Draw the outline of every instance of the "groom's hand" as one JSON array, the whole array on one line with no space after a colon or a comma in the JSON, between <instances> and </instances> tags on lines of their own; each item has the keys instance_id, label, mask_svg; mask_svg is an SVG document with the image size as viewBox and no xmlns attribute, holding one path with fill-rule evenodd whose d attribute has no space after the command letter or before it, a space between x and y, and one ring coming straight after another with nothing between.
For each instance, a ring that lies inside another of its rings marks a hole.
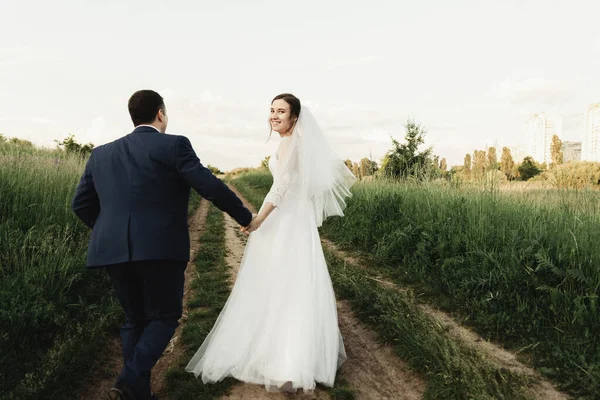
<instances>
[{"instance_id":1,"label":"groom's hand","mask_svg":"<svg viewBox=\"0 0 600 400\"><path fill-rule=\"evenodd\" d=\"M241 232L247 235L250 235L248 234L252 231L248 231L249 227L251 226L253 221L256 219L257 216L258 215L253 213L252 215L252 219L249 225L247 226L241 226L240 229Z\"/></svg>"},{"instance_id":2,"label":"groom's hand","mask_svg":"<svg viewBox=\"0 0 600 400\"><path fill-rule=\"evenodd\" d=\"M261 218L255 214L253 214L253 217L251 222L247 227L243 227L239 229L244 233L248 235L252 232L259 228L263 222Z\"/></svg>"}]
</instances>

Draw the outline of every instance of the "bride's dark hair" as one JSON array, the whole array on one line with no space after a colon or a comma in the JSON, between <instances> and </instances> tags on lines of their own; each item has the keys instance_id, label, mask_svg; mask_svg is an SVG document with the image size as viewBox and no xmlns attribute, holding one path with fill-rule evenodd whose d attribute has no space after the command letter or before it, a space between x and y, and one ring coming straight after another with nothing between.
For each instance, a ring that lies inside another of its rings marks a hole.
<instances>
[{"instance_id":1,"label":"bride's dark hair","mask_svg":"<svg viewBox=\"0 0 600 400\"><path fill-rule=\"evenodd\" d=\"M282 99L287 102L290 107L290 112L291 116L290 117L293 122L291 127L291 131L294 128L301 111L301 102L297 97L292 94L285 93L275 96L272 101L271 104L276 100ZM269 139L272 134L272 128L270 123L270 130Z\"/></svg>"}]
</instances>

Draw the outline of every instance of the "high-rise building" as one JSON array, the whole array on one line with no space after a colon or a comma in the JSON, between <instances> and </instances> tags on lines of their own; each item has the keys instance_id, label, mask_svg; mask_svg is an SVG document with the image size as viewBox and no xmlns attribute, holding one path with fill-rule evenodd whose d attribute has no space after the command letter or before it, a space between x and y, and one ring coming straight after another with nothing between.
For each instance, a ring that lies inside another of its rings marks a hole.
<instances>
[{"instance_id":1,"label":"high-rise building","mask_svg":"<svg viewBox=\"0 0 600 400\"><path fill-rule=\"evenodd\" d=\"M512 156L515 163L521 163L523 160L528 154L527 155L527 151L524 147L518 146L514 146L509 148L511 152L511 156Z\"/></svg>"},{"instance_id":2,"label":"high-rise building","mask_svg":"<svg viewBox=\"0 0 600 400\"><path fill-rule=\"evenodd\" d=\"M551 144L553 135L561 136L562 130L562 119L549 117L544 113L538 113L530 116L530 117L525 124L525 132L527 143L527 151L529 156L533 157L535 161L542 163L542 162L551 163Z\"/></svg>"},{"instance_id":3,"label":"high-rise building","mask_svg":"<svg viewBox=\"0 0 600 400\"><path fill-rule=\"evenodd\" d=\"M577 161L581 160L582 150L582 142L568 141L562 142L563 161L566 162L573 161Z\"/></svg>"},{"instance_id":4,"label":"high-rise building","mask_svg":"<svg viewBox=\"0 0 600 400\"><path fill-rule=\"evenodd\" d=\"M590 104L587 111L584 116L582 142L582 152L581 159L587 161L600 161L600 103Z\"/></svg>"}]
</instances>

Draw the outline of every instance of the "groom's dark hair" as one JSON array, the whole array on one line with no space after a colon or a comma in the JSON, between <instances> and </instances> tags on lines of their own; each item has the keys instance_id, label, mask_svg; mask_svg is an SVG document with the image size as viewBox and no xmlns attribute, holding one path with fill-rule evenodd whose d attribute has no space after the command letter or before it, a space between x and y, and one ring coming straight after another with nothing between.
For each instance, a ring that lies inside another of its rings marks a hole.
<instances>
[{"instance_id":1,"label":"groom's dark hair","mask_svg":"<svg viewBox=\"0 0 600 400\"><path fill-rule=\"evenodd\" d=\"M132 95L129 100L128 105L129 112L134 125L135 126L153 123L158 112L161 108L165 113L165 106L163 98L156 92L151 90L139 90Z\"/></svg>"}]
</instances>

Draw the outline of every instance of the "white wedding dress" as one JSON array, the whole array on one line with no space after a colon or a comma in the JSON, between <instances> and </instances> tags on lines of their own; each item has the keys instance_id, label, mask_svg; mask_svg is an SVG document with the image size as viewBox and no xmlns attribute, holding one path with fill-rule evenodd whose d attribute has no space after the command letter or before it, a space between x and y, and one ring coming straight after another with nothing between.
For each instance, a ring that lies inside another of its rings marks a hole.
<instances>
[{"instance_id":1,"label":"white wedding dress","mask_svg":"<svg viewBox=\"0 0 600 400\"><path fill-rule=\"evenodd\" d=\"M270 159L269 166L276 179L264 202L273 202L276 207L258 230L250 235L233 290L214 327L185 369L201 377L204 383L215 382L231 376L241 381L264 385L268 391L277 391L287 382L286 388L313 390L316 382L329 386L333 385L337 370L346 358L343 342L338 326L336 300L322 249L313 208L308 200L299 195L299 175L293 169L298 160L286 164L291 169L282 175L278 161L296 157L288 153L291 137L283 137L277 151Z\"/></svg>"}]
</instances>

